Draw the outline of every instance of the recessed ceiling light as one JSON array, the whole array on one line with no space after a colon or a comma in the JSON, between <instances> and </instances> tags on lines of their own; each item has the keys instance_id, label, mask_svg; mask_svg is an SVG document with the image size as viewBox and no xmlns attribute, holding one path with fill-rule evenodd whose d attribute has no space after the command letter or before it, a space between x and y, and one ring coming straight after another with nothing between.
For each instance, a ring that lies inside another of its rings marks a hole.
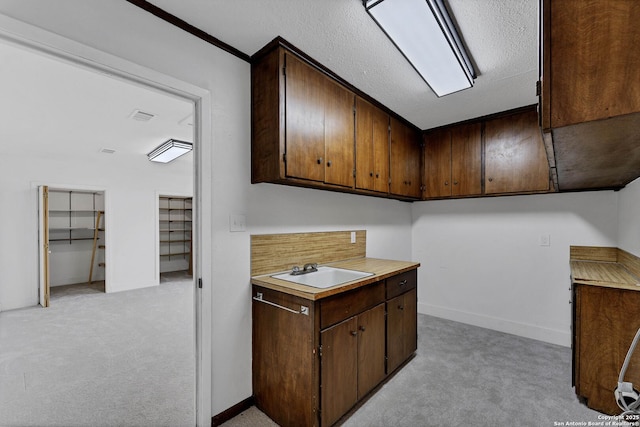
<instances>
[{"instance_id":1,"label":"recessed ceiling light","mask_svg":"<svg viewBox=\"0 0 640 427\"><path fill-rule=\"evenodd\" d=\"M142 111L138 109L136 109L130 114L129 118L131 118L135 120L140 121L146 122L149 121L155 117L155 114L150 113Z\"/></svg>"}]
</instances>

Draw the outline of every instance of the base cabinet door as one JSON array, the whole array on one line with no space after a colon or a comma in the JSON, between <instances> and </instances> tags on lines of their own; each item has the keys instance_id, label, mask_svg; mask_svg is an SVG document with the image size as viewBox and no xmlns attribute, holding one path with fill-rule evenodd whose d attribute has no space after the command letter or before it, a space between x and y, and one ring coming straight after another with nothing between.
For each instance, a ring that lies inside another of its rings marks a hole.
<instances>
[{"instance_id":1,"label":"base cabinet door","mask_svg":"<svg viewBox=\"0 0 640 427\"><path fill-rule=\"evenodd\" d=\"M385 304L383 303L358 316L358 399L362 398L383 380L385 376Z\"/></svg>"},{"instance_id":2,"label":"base cabinet door","mask_svg":"<svg viewBox=\"0 0 640 427\"><path fill-rule=\"evenodd\" d=\"M356 316L336 325L321 332L321 341L322 345L321 356L321 426L331 426L357 402L358 325Z\"/></svg>"},{"instance_id":3,"label":"base cabinet door","mask_svg":"<svg viewBox=\"0 0 640 427\"><path fill-rule=\"evenodd\" d=\"M387 373L391 373L401 365L417 348L417 297L416 288L387 301Z\"/></svg>"},{"instance_id":4,"label":"base cabinet door","mask_svg":"<svg viewBox=\"0 0 640 427\"><path fill-rule=\"evenodd\" d=\"M345 414L363 397L385 378L385 331L384 312L385 304L382 303L356 316L350 318L321 332L321 426L331 426Z\"/></svg>"},{"instance_id":5,"label":"base cabinet door","mask_svg":"<svg viewBox=\"0 0 640 427\"><path fill-rule=\"evenodd\" d=\"M576 395L590 408L611 415L621 414L621 409L617 406L614 396L620 370L628 350L640 325L640 292L635 290L619 289L589 285L574 284L574 324L573 371ZM625 375L624 381L633 383L635 389L640 383L640 366L638 357L640 352L638 348L634 353Z\"/></svg>"}]
</instances>

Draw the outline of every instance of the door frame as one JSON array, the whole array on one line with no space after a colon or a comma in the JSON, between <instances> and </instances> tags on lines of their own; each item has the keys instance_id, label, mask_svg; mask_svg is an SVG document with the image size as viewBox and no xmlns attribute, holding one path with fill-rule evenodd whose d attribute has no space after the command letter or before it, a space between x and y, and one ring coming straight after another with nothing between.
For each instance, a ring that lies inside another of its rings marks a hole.
<instances>
[{"instance_id":1,"label":"door frame","mask_svg":"<svg viewBox=\"0 0 640 427\"><path fill-rule=\"evenodd\" d=\"M194 284L195 363L196 367L195 390L196 426L210 426L212 417L212 271L209 260L208 268L204 268L203 259L211 260L213 251L212 237L212 210L211 171L213 166L212 151L213 140L212 105L212 97L209 90L122 58L32 25L0 14L0 41L30 51L132 83L182 98L194 103L194 142L193 147L194 165L193 169L194 183L193 196L194 210L193 214ZM201 287L195 285L201 280L209 285Z\"/></svg>"},{"instance_id":2,"label":"door frame","mask_svg":"<svg viewBox=\"0 0 640 427\"><path fill-rule=\"evenodd\" d=\"M44 309L50 306L50 285L49 230L49 217L48 194L49 187L46 185L40 185L37 187L38 195L38 228L39 280L38 287L39 303Z\"/></svg>"}]
</instances>

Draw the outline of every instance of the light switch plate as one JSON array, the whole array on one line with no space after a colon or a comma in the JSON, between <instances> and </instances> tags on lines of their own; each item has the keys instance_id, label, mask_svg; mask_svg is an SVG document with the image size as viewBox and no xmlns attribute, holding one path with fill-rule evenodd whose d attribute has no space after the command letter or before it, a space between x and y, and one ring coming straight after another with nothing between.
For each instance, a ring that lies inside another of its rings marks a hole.
<instances>
[{"instance_id":1,"label":"light switch plate","mask_svg":"<svg viewBox=\"0 0 640 427\"><path fill-rule=\"evenodd\" d=\"M242 214L229 214L229 232L242 232L246 231L246 215Z\"/></svg>"}]
</instances>

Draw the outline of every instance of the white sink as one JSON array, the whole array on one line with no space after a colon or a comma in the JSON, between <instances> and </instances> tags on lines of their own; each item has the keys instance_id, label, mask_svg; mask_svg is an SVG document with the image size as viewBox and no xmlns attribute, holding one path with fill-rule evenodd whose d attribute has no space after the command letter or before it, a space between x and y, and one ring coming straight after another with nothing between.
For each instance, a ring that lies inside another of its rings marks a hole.
<instances>
[{"instance_id":1,"label":"white sink","mask_svg":"<svg viewBox=\"0 0 640 427\"><path fill-rule=\"evenodd\" d=\"M317 271L300 275L293 275L289 272L270 276L274 278L287 281L303 285L319 288L327 288L374 275L372 273L324 266L320 266Z\"/></svg>"}]
</instances>

